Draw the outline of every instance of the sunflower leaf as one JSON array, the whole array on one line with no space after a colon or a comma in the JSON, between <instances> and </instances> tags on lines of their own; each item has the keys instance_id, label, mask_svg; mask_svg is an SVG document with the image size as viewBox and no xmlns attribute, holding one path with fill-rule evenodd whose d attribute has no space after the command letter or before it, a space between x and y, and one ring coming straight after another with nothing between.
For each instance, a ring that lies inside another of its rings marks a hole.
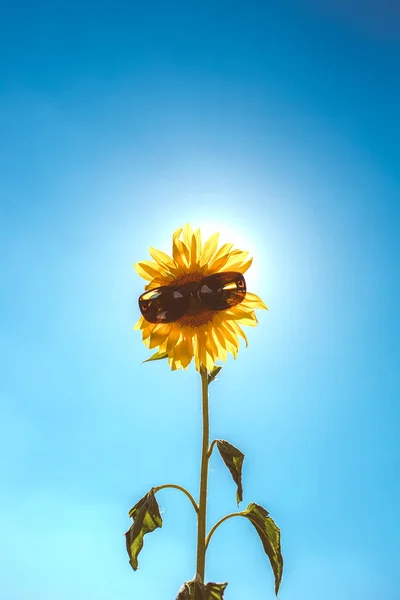
<instances>
[{"instance_id":1,"label":"sunflower leaf","mask_svg":"<svg viewBox=\"0 0 400 600\"><path fill-rule=\"evenodd\" d=\"M195 581L186 582L181 588L175 600L223 600L224 591L228 583L208 583L205 585L198 581L194 580Z\"/></svg>"},{"instance_id":2,"label":"sunflower leaf","mask_svg":"<svg viewBox=\"0 0 400 600\"><path fill-rule=\"evenodd\" d=\"M278 594L279 589L282 577L283 567L283 558L281 553L280 536L280 530L269 516L269 512L261 506L255 503L251 503L241 515L249 519L255 528L262 542L265 553L268 555L275 579L275 593Z\"/></svg>"},{"instance_id":3,"label":"sunflower leaf","mask_svg":"<svg viewBox=\"0 0 400 600\"><path fill-rule=\"evenodd\" d=\"M144 363L154 361L163 359L168 358L168 353L164 352L159 352L157 351L149 358L143 361L142 362L141 364L145 364Z\"/></svg>"},{"instance_id":4,"label":"sunflower leaf","mask_svg":"<svg viewBox=\"0 0 400 600\"><path fill-rule=\"evenodd\" d=\"M208 377L207 381L209 385L215 379L222 369L222 366L214 366L210 372L208 373Z\"/></svg>"},{"instance_id":5,"label":"sunflower leaf","mask_svg":"<svg viewBox=\"0 0 400 600\"><path fill-rule=\"evenodd\" d=\"M216 442L220 454L224 462L231 474L233 479L237 485L236 500L238 505L243 499L242 476L242 466L245 455L238 449L225 440L217 440Z\"/></svg>"},{"instance_id":6,"label":"sunflower leaf","mask_svg":"<svg viewBox=\"0 0 400 600\"><path fill-rule=\"evenodd\" d=\"M140 500L133 507L129 512L129 516L134 520L133 524L125 534L126 538L126 546L132 568L136 571L138 567L138 555L143 547L144 539L144 535L155 530L162 527L162 518L160 514L159 507L155 497L155 488L151 488L151 490Z\"/></svg>"}]
</instances>

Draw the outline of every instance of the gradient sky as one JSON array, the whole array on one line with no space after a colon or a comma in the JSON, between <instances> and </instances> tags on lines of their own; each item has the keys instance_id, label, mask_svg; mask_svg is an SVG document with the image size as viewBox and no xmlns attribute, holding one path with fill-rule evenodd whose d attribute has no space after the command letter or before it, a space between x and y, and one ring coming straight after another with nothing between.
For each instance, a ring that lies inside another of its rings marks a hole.
<instances>
[{"instance_id":1,"label":"gradient sky","mask_svg":"<svg viewBox=\"0 0 400 600\"><path fill-rule=\"evenodd\" d=\"M255 260L247 278L249 290L260 294L271 310L259 313L259 327L248 330L249 348L243 346L236 361L230 358L211 390L212 437L225 438L244 451L244 508L251 500L266 506L281 529L285 568L280 600L398 600L400 587L399 528L400 484L399 409L400 13L393 2L342 2L309 0L166 2L15 2L0 4L0 566L1 600L172 600L183 582L193 577L195 566L195 518L189 501L173 489L158 494L165 526L146 538L136 574L129 566L123 534L129 526L128 509L155 484L180 483L197 495L200 446L200 379L194 368L172 374L164 362L140 365L149 355L133 326L139 315L136 298L144 288L131 263L148 258L149 245L170 252L172 231L188 222L252 252ZM272 573L254 529L243 519L231 519L220 528L209 546L207 580L228 582L226 600L266 600L274 598ZM211 459L209 525L235 507L235 487L217 454Z\"/></svg>"}]
</instances>

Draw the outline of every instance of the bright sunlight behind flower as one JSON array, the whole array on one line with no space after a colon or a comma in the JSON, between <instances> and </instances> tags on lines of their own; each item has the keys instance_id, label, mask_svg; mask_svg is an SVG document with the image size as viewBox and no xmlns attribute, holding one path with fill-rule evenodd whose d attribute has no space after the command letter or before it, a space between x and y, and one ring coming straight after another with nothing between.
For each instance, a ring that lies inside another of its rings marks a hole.
<instances>
[{"instance_id":1,"label":"bright sunlight behind flower","mask_svg":"<svg viewBox=\"0 0 400 600\"><path fill-rule=\"evenodd\" d=\"M194 357L197 371L203 365L210 371L219 358L225 363L229 352L236 358L239 348L239 335L248 345L247 338L241 326L254 326L258 323L254 309L268 309L260 297L246 290L242 297L223 310L214 310L201 304L192 296L189 309L181 316L172 322L151 322L142 316L133 328L142 330L143 343L150 349L158 347L156 355L167 357L172 371L181 368L186 369ZM234 243L226 243L218 249L219 233L214 233L202 244L200 229L193 231L190 225L186 224L183 229L178 229L173 233L172 248L172 258L159 250L150 247L150 254L154 261L138 261L134 266L139 275L149 282L144 289L149 291L154 289L154 299L159 289L166 286L185 286L202 282L207 277L220 274L226 278L230 274L238 274L239 279L250 267L253 259L248 257L248 252L233 248ZM234 283L228 281L227 287L234 288ZM244 277L238 284L245 287Z\"/></svg>"}]
</instances>

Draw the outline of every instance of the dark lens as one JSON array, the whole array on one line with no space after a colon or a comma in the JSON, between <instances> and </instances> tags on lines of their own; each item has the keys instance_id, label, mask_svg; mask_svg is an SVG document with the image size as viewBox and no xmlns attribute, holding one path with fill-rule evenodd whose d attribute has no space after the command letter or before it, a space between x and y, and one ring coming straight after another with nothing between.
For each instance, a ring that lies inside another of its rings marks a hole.
<instances>
[{"instance_id":1,"label":"dark lens","mask_svg":"<svg viewBox=\"0 0 400 600\"><path fill-rule=\"evenodd\" d=\"M168 323L178 320L185 312L188 305L189 297L185 295L180 291L175 288L169 287L161 287L146 292L139 297L139 307L142 314L146 320L152 323Z\"/></svg>"},{"instance_id":2,"label":"dark lens","mask_svg":"<svg viewBox=\"0 0 400 600\"><path fill-rule=\"evenodd\" d=\"M198 295L203 305L212 310L223 310L239 304L245 298L246 286L244 278L242 274L235 272L227 272L212 275L204 279L198 291Z\"/></svg>"}]
</instances>

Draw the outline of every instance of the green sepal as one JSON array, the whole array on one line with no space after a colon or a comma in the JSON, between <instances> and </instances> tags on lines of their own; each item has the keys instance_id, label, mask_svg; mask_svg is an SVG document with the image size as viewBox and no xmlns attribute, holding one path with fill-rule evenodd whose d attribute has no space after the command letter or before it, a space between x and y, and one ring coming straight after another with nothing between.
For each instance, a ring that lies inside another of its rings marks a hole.
<instances>
[{"instance_id":1,"label":"green sepal","mask_svg":"<svg viewBox=\"0 0 400 600\"><path fill-rule=\"evenodd\" d=\"M282 577L283 567L283 558L281 553L280 536L280 530L269 516L269 512L261 506L252 502L242 514L250 520L254 526L262 542L265 553L268 555L275 578L275 593L278 594L279 589Z\"/></svg>"},{"instance_id":2,"label":"green sepal","mask_svg":"<svg viewBox=\"0 0 400 600\"><path fill-rule=\"evenodd\" d=\"M222 366L214 366L210 372L208 374L207 378L207 382L209 385L212 381L216 380L215 379L222 369Z\"/></svg>"},{"instance_id":3,"label":"green sepal","mask_svg":"<svg viewBox=\"0 0 400 600\"><path fill-rule=\"evenodd\" d=\"M238 449L225 440L217 440L216 443L221 456L224 462L231 474L233 479L237 485L236 499L238 506L243 497L242 478L242 468L244 457L245 455Z\"/></svg>"},{"instance_id":4,"label":"green sepal","mask_svg":"<svg viewBox=\"0 0 400 600\"><path fill-rule=\"evenodd\" d=\"M142 362L141 364L145 364L144 363L154 361L163 359L168 358L168 353L164 352L159 352L157 351L149 358L143 361Z\"/></svg>"},{"instance_id":5,"label":"green sepal","mask_svg":"<svg viewBox=\"0 0 400 600\"><path fill-rule=\"evenodd\" d=\"M176 600L223 600L224 591L228 584L226 583L208 583L205 585L195 580L187 582L183 585L177 595Z\"/></svg>"},{"instance_id":6,"label":"green sepal","mask_svg":"<svg viewBox=\"0 0 400 600\"><path fill-rule=\"evenodd\" d=\"M152 488L129 512L129 516L134 520L133 524L125 534L127 551L130 558L130 563L133 569L137 571L138 565L138 555L143 547L144 539L144 535L155 530L162 527L162 520L157 501L155 497L155 488Z\"/></svg>"}]
</instances>

